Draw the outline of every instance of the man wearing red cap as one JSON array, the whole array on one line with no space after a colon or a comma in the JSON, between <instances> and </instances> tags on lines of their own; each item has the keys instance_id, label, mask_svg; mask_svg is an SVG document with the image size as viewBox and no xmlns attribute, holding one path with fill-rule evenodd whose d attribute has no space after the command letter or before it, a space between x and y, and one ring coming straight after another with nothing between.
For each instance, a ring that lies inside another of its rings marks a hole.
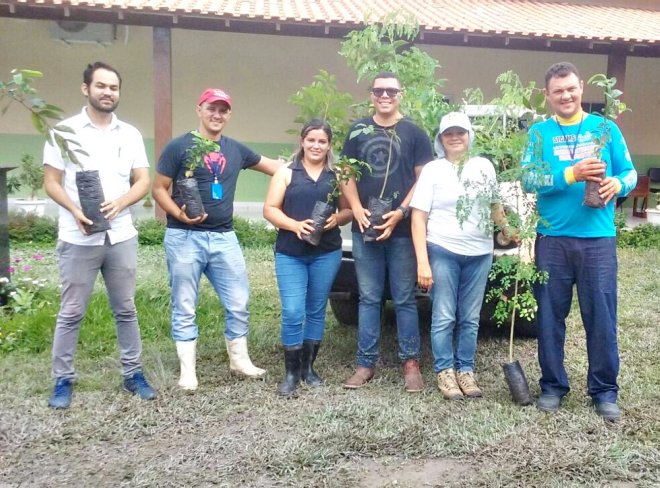
<instances>
[{"instance_id":1,"label":"man wearing red cap","mask_svg":"<svg viewBox=\"0 0 660 488\"><path fill-rule=\"evenodd\" d=\"M247 342L249 314L248 310L249 290L245 262L233 226L233 202L239 170L249 168L271 176L282 163L262 156L237 141L221 134L231 116L232 103L230 95L220 89L207 89L200 95L196 109L199 122L198 129L175 138L163 150L158 163L152 193L154 198L167 214L167 228L164 240L172 293L172 310L171 327L181 365L180 388L194 391L198 385L195 368L198 327L196 321L196 306L201 276L206 275L225 307L225 336L231 371L250 378L261 378L266 372L253 365L248 355ZM200 148L200 141L206 148L211 141L218 146L203 156L203 164L192 169L192 177L196 180L204 209L202 215L193 218L188 216L178 185L173 183L186 178L189 169L188 156Z\"/></svg>"}]
</instances>

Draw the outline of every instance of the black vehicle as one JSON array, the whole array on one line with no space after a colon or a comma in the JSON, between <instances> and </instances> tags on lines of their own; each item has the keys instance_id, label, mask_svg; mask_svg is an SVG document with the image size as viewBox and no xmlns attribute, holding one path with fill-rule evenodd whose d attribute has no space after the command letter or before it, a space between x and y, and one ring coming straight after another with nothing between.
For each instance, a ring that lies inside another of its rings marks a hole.
<instances>
[{"instance_id":1,"label":"black vehicle","mask_svg":"<svg viewBox=\"0 0 660 488\"><path fill-rule=\"evenodd\" d=\"M354 262L352 252L352 237L349 224L342 229L343 243L342 261L330 293L329 299L332 312L339 323L350 326L358 326L358 302L359 294ZM519 253L516 244L505 237L499 231L494 234L494 260L504 255L513 255ZM417 287L416 296L421 320L430 322L430 297L428 292ZM528 337L537 337L535 321L529 321L523 318L517 318L514 330L517 336ZM498 327L492 317L495 304L484 299L481 311L480 326ZM387 280L386 279L385 299L390 301L391 297ZM486 290L486 296L491 285L490 281Z\"/></svg>"}]
</instances>

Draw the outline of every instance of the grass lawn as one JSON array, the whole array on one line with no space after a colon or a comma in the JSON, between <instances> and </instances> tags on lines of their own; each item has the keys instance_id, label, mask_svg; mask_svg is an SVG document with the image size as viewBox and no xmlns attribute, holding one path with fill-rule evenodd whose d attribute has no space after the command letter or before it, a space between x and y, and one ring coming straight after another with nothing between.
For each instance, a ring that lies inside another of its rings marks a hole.
<instances>
[{"instance_id":1,"label":"grass lawn","mask_svg":"<svg viewBox=\"0 0 660 488\"><path fill-rule=\"evenodd\" d=\"M169 332L169 291L162 247L141 247L137 301L143 337L145 372L159 392L159 399L145 403L121 392L113 324L103 292L95 293L82 331L76 361L79 378L69 411L52 411L45 406L52 387L49 350L57 304L55 288L32 316L2 317L4 334L15 331L15 343L0 353L0 486L243 486L258 487L303 486L316 487L525 486L596 486L631 487L660 485L660 378L658 326L660 322L660 253L656 250L619 250L619 331L621 356L620 393L624 419L616 425L607 424L595 415L586 394L586 358L584 337L576 305L570 316L566 355L573 390L557 415L545 415L534 408L512 405L501 367L507 356L506 338L497 335L481 338L477 355L477 373L485 395L484 399L450 403L443 400L435 387L427 324L423 328L425 392L417 395L404 393L393 326L385 326L379 377L359 391L345 391L340 386L355 364L356 330L341 326L328 314L326 337L316 367L327 383L316 390L303 389L298 399L284 400L274 394L284 369L279 342L279 304L270 249L246 250L252 289L250 348L254 363L269 370L266 381L239 380L229 375L222 330L222 313L208 283L204 284L199 311L200 330L198 369L200 388L194 395L177 391L178 363ZM535 340L518 340L515 355L523 363L534 394L538 394ZM51 252L40 263L39 275L57 283L55 260Z\"/></svg>"}]
</instances>

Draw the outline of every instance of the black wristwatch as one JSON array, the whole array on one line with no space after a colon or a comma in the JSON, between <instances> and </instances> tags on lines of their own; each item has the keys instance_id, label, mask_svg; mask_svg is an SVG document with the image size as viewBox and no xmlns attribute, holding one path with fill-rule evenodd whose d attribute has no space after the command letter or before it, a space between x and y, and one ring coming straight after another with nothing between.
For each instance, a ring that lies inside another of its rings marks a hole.
<instances>
[{"instance_id":1,"label":"black wristwatch","mask_svg":"<svg viewBox=\"0 0 660 488\"><path fill-rule=\"evenodd\" d=\"M404 219L408 217L410 212L409 208L405 207L402 205L398 207L397 210L401 211L402 214Z\"/></svg>"}]
</instances>

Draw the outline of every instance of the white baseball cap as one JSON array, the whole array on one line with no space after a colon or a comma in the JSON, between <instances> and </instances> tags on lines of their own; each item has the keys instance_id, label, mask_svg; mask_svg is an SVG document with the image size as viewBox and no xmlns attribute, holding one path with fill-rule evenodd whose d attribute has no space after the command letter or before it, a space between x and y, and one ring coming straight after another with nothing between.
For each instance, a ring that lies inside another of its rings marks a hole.
<instances>
[{"instance_id":1,"label":"white baseball cap","mask_svg":"<svg viewBox=\"0 0 660 488\"><path fill-rule=\"evenodd\" d=\"M453 127L457 127L466 130L469 136L468 148L471 148L474 140L474 132L469 118L465 113L459 112L450 112L442 117L439 126L439 130L434 142L434 148L438 157L441 158L445 157L445 152L441 142L441 134Z\"/></svg>"}]
</instances>

